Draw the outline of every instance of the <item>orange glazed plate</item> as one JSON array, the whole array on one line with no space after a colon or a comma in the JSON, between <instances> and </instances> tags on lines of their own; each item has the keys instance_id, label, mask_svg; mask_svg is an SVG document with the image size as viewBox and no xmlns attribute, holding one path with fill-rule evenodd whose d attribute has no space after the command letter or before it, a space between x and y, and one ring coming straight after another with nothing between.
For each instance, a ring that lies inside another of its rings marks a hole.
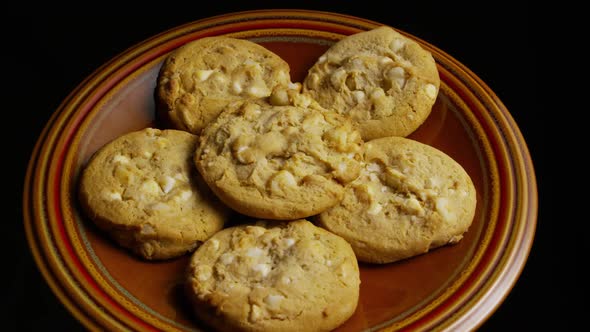
<instances>
[{"instance_id":1,"label":"orange glazed plate","mask_svg":"<svg viewBox=\"0 0 590 332\"><path fill-rule=\"evenodd\" d=\"M189 331L208 330L205 326L194 318L182 292L183 274L190 255L162 262L146 262L136 258L113 243L82 214L76 198L77 181L82 167L96 150L109 141L127 132L158 125L155 119L154 91L158 70L169 52L190 41L208 36L223 35L251 40L273 50L290 64L293 81L302 82L308 69L329 46L345 36L380 26L378 22L334 13L297 10L271 10L239 12L200 20L162 33L131 48L101 67L72 92L53 115L39 138L27 171L24 199L24 213L28 242L39 268L53 291L76 318L89 329L153 331ZM438 65L441 81L440 92L429 119L410 137L440 149L458 161L471 176L476 187L478 204L472 226L458 244L440 248L420 256L387 265L361 265L360 299L356 312L338 331L410 330L468 330L478 327L493 313L510 291L520 274L530 251L535 231L538 205L534 170L526 144L510 113L489 87L467 68L440 49L400 30L431 51Z\"/></svg>"}]
</instances>

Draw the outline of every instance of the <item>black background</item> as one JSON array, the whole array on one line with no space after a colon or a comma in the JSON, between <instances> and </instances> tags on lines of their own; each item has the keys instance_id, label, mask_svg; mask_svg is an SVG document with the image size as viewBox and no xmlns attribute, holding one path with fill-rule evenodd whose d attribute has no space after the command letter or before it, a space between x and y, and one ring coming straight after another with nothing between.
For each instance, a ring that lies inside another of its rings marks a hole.
<instances>
[{"instance_id":1,"label":"black background","mask_svg":"<svg viewBox=\"0 0 590 332\"><path fill-rule=\"evenodd\" d=\"M464 64L489 85L508 108L526 139L535 165L539 189L539 216L534 244L526 265L514 288L494 314L481 326L480 331L509 331L545 328L550 330L558 326L563 330L573 326L573 312L568 309L570 291L565 289L579 281L580 267L563 260L562 254L576 249L579 244L563 243L556 246L559 227L551 225L552 204L548 204L548 193L554 192L548 176L547 158L543 154L549 143L544 137L547 125L538 94L537 51L533 45L532 16L527 7L516 3L487 5L472 0L472 5L455 6L436 2L424 2L402 5L394 1L383 8L384 3L368 1L279 2L243 1L238 5L216 1L216 8L202 3L185 6L171 2L158 4L151 9L124 9L106 6L98 9L74 8L75 13L54 8L51 16L42 8L14 10L3 21L2 53L3 109L5 128L2 147L8 148L10 158L3 162L11 169L9 177L14 183L7 208L15 214L4 222L9 228L4 236L5 256L9 258L8 283L9 330L28 331L44 329L64 331L84 330L55 297L38 271L30 253L24 233L22 211L22 190L26 167L33 147L44 125L63 99L86 77L101 65L128 48L158 33L195 20L229 12L256 9L288 8L311 9L344 13L380 22L410 33L440 48Z\"/></svg>"}]
</instances>

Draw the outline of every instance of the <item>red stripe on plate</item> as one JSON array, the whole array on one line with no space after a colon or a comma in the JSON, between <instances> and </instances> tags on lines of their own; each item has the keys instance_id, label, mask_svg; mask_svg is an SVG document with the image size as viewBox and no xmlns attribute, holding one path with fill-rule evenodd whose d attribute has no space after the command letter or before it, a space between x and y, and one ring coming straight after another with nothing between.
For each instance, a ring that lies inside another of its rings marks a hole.
<instances>
[{"instance_id":1,"label":"red stripe on plate","mask_svg":"<svg viewBox=\"0 0 590 332\"><path fill-rule=\"evenodd\" d=\"M65 228L65 223L61 207L61 197L60 193L61 189L61 183L63 172L63 166L66 154L68 153L73 137L79 128L82 121L104 95L108 91L128 74L138 68L141 64L136 65L126 68L104 83L102 87L85 103L84 107L78 110L78 117L70 121L69 131L65 139L65 141L57 159L56 172L53 185L50 189L56 198L53 202L53 206L55 213L56 222L59 232L60 240L64 245L69 256L69 261L73 263L76 270L84 279L85 282L113 308L147 330L158 331L153 327L123 307L108 295L92 277L81 262L73 248Z\"/></svg>"}]
</instances>

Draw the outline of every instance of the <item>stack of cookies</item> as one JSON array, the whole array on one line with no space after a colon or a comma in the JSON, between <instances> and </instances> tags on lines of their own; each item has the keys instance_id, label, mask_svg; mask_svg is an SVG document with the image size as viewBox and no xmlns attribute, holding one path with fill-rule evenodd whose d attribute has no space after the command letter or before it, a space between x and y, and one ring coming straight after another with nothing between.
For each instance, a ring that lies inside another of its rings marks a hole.
<instances>
[{"instance_id":1,"label":"stack of cookies","mask_svg":"<svg viewBox=\"0 0 590 332\"><path fill-rule=\"evenodd\" d=\"M431 249L459 241L470 226L475 213L476 195L473 183L461 165L441 151L407 137L426 120L437 97L440 83L435 61L427 50L387 26L345 37L320 56L302 83L291 83L288 64L277 55L254 42L226 37L208 37L183 45L168 56L159 73L156 90L159 115L169 129L148 128L121 136L101 148L91 159L82 173L79 194L82 206L92 220L122 246L146 259L167 259L191 253L192 257L186 275L186 288L196 316L220 331L323 331L337 328L353 314L358 303L360 278L358 262L390 263L427 252Z\"/></svg>"}]
</instances>

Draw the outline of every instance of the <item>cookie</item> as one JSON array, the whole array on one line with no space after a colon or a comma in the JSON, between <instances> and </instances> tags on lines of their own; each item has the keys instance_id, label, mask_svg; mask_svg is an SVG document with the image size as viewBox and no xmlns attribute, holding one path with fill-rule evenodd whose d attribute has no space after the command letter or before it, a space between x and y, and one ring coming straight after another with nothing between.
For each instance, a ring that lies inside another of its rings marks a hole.
<instances>
[{"instance_id":1,"label":"cookie","mask_svg":"<svg viewBox=\"0 0 590 332\"><path fill-rule=\"evenodd\" d=\"M305 220L298 220L289 222L260 222L253 225L243 225L224 229L209 239L193 254L188 271L187 292L197 317L220 331L329 331L344 323L354 312L358 303L360 279L358 264L350 245L343 239Z\"/></svg>"},{"instance_id":2,"label":"cookie","mask_svg":"<svg viewBox=\"0 0 590 332\"><path fill-rule=\"evenodd\" d=\"M360 170L360 148L363 141L349 119L336 113L289 105L285 106L246 102L224 112L202 132L200 144L195 155L195 165L209 186L223 202L238 212L255 218L289 220L307 217L318 213L336 204L341 199L345 185L357 177Z\"/></svg>"},{"instance_id":3,"label":"cookie","mask_svg":"<svg viewBox=\"0 0 590 332\"><path fill-rule=\"evenodd\" d=\"M349 116L357 123L364 140L390 136L407 136L417 129L427 118L437 97L440 83L437 67L431 53L414 41L400 34L390 27L383 26L366 32L362 32L345 37L330 47L309 70L303 82L303 93L308 94L324 107Z\"/></svg>"},{"instance_id":4,"label":"cookie","mask_svg":"<svg viewBox=\"0 0 590 332\"><path fill-rule=\"evenodd\" d=\"M269 97L275 87L291 85L289 64L277 55L259 44L245 40L227 37L216 36L199 39L188 43L170 53L161 67L157 81L156 94L158 113L170 122L174 128L197 134L210 122L231 102L247 99L259 99Z\"/></svg>"},{"instance_id":5,"label":"cookie","mask_svg":"<svg viewBox=\"0 0 590 332\"><path fill-rule=\"evenodd\" d=\"M94 154L82 171L79 186L79 196L82 208L92 220L122 246L129 249L145 259L164 259L182 255L193 250L201 243L222 228L231 211L215 198L198 174L192 160L198 139L195 135L180 130L161 130L149 128L125 134L106 144Z\"/></svg>"},{"instance_id":6,"label":"cookie","mask_svg":"<svg viewBox=\"0 0 590 332\"><path fill-rule=\"evenodd\" d=\"M364 159L366 163L358 179L349 186L340 204L320 214L317 219L318 225L346 239L352 246L358 259L365 262L376 263L388 263L425 253L434 248L460 241L470 226L474 217L476 206L476 191L471 179L462 166L445 153L431 146L404 137L388 137L373 140L366 143L364 147Z\"/></svg>"}]
</instances>

